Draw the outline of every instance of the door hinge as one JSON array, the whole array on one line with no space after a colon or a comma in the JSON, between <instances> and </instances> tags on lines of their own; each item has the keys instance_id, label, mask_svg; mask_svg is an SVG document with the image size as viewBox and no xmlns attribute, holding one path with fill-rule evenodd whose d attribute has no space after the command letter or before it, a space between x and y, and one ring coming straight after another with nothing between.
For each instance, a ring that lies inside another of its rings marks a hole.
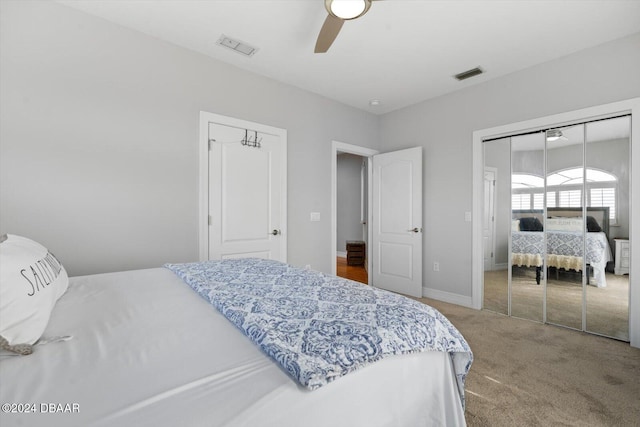
<instances>
[{"instance_id":1,"label":"door hinge","mask_svg":"<svg viewBox=\"0 0 640 427\"><path fill-rule=\"evenodd\" d=\"M211 215L208 215L208 225L210 226L212 223Z\"/></svg>"},{"instance_id":2,"label":"door hinge","mask_svg":"<svg viewBox=\"0 0 640 427\"><path fill-rule=\"evenodd\" d=\"M215 139L212 138L208 140L208 150L211 151L212 149L212 143L215 142Z\"/></svg>"}]
</instances>

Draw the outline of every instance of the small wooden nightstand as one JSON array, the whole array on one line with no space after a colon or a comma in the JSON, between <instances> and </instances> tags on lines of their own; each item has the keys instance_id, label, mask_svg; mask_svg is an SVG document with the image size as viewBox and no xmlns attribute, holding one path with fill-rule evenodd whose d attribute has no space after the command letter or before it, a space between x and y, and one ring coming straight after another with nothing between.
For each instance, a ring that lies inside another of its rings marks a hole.
<instances>
[{"instance_id":1,"label":"small wooden nightstand","mask_svg":"<svg viewBox=\"0 0 640 427\"><path fill-rule=\"evenodd\" d=\"M355 265L364 265L365 251L365 245L364 241L346 241L347 257L347 264L352 266Z\"/></svg>"},{"instance_id":2,"label":"small wooden nightstand","mask_svg":"<svg viewBox=\"0 0 640 427\"><path fill-rule=\"evenodd\" d=\"M619 275L629 274L630 258L630 246L628 238L615 238L615 263L614 274Z\"/></svg>"}]
</instances>

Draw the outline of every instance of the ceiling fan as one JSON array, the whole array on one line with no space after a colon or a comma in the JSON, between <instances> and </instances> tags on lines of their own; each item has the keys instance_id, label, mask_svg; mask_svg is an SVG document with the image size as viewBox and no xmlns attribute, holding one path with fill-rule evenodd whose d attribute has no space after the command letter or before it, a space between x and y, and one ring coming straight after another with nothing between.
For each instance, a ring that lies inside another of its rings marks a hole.
<instances>
[{"instance_id":1,"label":"ceiling fan","mask_svg":"<svg viewBox=\"0 0 640 427\"><path fill-rule=\"evenodd\" d=\"M314 53L325 53L336 38L345 21L355 19L364 15L369 9L373 0L324 0L328 15L321 29L315 46Z\"/></svg>"},{"instance_id":2,"label":"ceiling fan","mask_svg":"<svg viewBox=\"0 0 640 427\"><path fill-rule=\"evenodd\" d=\"M552 129L547 131L547 138L546 136L547 141L568 140L568 139L563 133L560 129Z\"/></svg>"}]
</instances>

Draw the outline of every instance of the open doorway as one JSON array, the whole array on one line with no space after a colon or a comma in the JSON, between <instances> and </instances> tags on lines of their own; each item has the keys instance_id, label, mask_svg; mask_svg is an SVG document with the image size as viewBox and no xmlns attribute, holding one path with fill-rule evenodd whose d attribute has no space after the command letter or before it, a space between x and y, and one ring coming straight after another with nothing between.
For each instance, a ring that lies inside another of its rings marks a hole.
<instances>
[{"instance_id":1,"label":"open doorway","mask_svg":"<svg viewBox=\"0 0 640 427\"><path fill-rule=\"evenodd\" d=\"M395 292L418 297L422 296L422 167L423 155L421 146L383 153L374 150L333 141L332 145L331 256L332 273L337 276L337 165L339 153L350 153L366 158L367 193L366 232L366 242L371 243L365 247L365 263L368 274L368 284L380 288Z\"/></svg>"},{"instance_id":2,"label":"open doorway","mask_svg":"<svg viewBox=\"0 0 640 427\"><path fill-rule=\"evenodd\" d=\"M371 189L368 184L371 178L371 156L379 152L368 148L332 141L332 240L331 261L333 274L366 283L370 282L367 272L370 271L371 263L368 244L371 240L371 232L368 225L370 216L369 209L371 198ZM363 242L363 265L348 265L347 240ZM340 215L340 233L338 225ZM338 199L343 200L341 204Z\"/></svg>"},{"instance_id":3,"label":"open doorway","mask_svg":"<svg viewBox=\"0 0 640 427\"><path fill-rule=\"evenodd\" d=\"M336 263L337 275L364 283L368 283L368 278L366 266L368 239L367 206L368 202L367 158L362 156L350 153L338 153L337 157L336 182L337 209L336 216Z\"/></svg>"}]
</instances>

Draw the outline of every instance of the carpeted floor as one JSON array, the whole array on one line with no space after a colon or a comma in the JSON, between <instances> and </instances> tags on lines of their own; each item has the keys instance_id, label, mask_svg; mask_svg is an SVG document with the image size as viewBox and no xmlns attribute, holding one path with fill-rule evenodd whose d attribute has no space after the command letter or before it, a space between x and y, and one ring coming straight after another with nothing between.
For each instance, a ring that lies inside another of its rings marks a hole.
<instances>
[{"instance_id":1,"label":"carpeted floor","mask_svg":"<svg viewBox=\"0 0 640 427\"><path fill-rule=\"evenodd\" d=\"M468 376L466 385L467 397L466 419L469 426L640 426L640 349L633 348L627 343L554 326L519 319L422 298L421 300L437 309L450 319L466 338L474 354L475 359Z\"/></svg>"},{"instance_id":2,"label":"carpeted floor","mask_svg":"<svg viewBox=\"0 0 640 427\"><path fill-rule=\"evenodd\" d=\"M587 330L592 332L629 341L628 316L629 276L618 276L607 272L606 277L607 286L602 288L588 285L586 294ZM582 330L582 288L580 275L561 272L557 277L553 272L548 276L547 291L547 322L570 327ZM535 269L515 268L512 279L512 316L542 322L544 290L542 285L537 285L535 279ZM506 314L508 297L507 280L508 270L485 271L484 282L484 307L491 311Z\"/></svg>"}]
</instances>

